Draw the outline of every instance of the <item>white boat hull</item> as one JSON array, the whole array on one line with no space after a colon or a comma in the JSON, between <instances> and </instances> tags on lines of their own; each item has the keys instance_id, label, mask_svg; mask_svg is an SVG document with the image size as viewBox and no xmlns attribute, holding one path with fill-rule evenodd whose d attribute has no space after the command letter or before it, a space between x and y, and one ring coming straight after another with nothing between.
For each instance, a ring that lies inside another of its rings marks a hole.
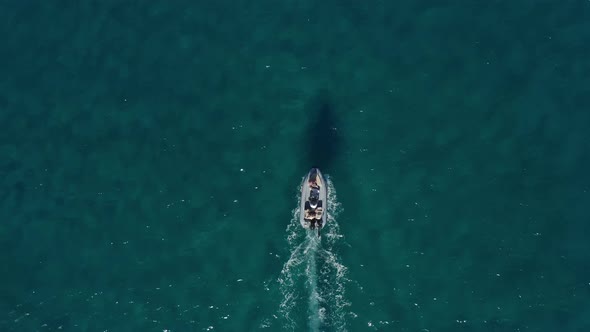
<instances>
[{"instance_id":1,"label":"white boat hull","mask_svg":"<svg viewBox=\"0 0 590 332\"><path fill-rule=\"evenodd\" d=\"M303 228L310 229L310 221L305 219L305 204L309 199L310 194L311 190L309 183L310 176L314 173L314 169L317 174L316 181L320 188L319 193L319 198L322 202L323 211L321 218L321 228L325 227L327 220L327 208L328 204L327 197L327 184L325 178L318 168L314 168L310 170L304 179L301 188L300 216L300 222ZM317 229L317 223L316 226Z\"/></svg>"}]
</instances>

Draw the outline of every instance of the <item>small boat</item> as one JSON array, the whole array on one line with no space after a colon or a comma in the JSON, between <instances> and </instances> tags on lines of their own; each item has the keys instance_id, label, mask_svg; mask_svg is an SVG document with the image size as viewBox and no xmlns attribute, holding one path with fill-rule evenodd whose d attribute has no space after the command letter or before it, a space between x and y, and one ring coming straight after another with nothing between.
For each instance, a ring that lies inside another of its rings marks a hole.
<instances>
[{"instance_id":1,"label":"small boat","mask_svg":"<svg viewBox=\"0 0 590 332\"><path fill-rule=\"evenodd\" d=\"M317 229L318 235L320 237L320 231L325 225L327 221L327 184L322 174L318 168L312 168L307 175L302 183L301 194L300 221L303 228L314 230Z\"/></svg>"}]
</instances>

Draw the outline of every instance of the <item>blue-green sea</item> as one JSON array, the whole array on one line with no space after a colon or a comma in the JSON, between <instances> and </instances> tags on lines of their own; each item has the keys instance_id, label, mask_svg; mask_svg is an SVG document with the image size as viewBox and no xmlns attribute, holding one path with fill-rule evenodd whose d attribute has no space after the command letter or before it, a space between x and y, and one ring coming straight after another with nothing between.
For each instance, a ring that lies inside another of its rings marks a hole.
<instances>
[{"instance_id":1,"label":"blue-green sea","mask_svg":"<svg viewBox=\"0 0 590 332\"><path fill-rule=\"evenodd\" d=\"M0 331L160 331L402 331L407 332L502 331L590 332L590 7L589 0L454 1L313 0L203 1L195 0L5 1L0 6ZM328 180L327 224L320 239L299 226L299 187L311 167L319 167Z\"/></svg>"}]
</instances>

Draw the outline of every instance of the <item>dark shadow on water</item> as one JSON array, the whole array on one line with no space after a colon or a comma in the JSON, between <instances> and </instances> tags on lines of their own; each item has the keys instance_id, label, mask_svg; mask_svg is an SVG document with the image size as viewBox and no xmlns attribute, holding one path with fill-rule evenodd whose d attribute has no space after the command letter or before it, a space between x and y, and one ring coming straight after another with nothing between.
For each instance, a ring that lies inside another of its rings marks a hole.
<instances>
[{"instance_id":1,"label":"dark shadow on water","mask_svg":"<svg viewBox=\"0 0 590 332\"><path fill-rule=\"evenodd\" d=\"M342 206L354 206L350 203L355 201L354 193L357 193L355 186L349 183L349 171L346 166L347 153L345 125L345 119L341 118L344 113L342 102L334 97L329 91L324 89L319 91L311 98L307 102L302 110L307 126L301 138L302 147L300 151L299 166L293 181L301 181L302 177L313 167L318 167L333 183L335 189L339 191L338 200ZM339 222L342 226L355 217L354 213L349 213L339 216ZM341 230L345 232L346 226Z\"/></svg>"},{"instance_id":2,"label":"dark shadow on water","mask_svg":"<svg viewBox=\"0 0 590 332\"><path fill-rule=\"evenodd\" d=\"M341 148L341 138L338 129L338 123L335 110L335 104L328 91L322 90L305 105L304 113L309 121L304 140L304 151L302 155L305 159L302 161L310 167L318 167L324 173L331 173L334 169L334 163L337 158Z\"/></svg>"}]
</instances>

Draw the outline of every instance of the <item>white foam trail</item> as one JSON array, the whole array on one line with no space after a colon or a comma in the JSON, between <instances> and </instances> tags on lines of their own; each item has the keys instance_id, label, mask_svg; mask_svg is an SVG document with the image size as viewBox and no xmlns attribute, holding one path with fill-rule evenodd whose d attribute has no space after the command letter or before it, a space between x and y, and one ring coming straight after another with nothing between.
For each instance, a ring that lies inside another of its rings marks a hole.
<instances>
[{"instance_id":1,"label":"white foam trail","mask_svg":"<svg viewBox=\"0 0 590 332\"><path fill-rule=\"evenodd\" d=\"M282 297L279 310L285 321L284 328L291 331L299 330L296 314L302 311L299 299L308 294L307 310L308 314L308 324L311 331L320 331L321 326L338 331L346 331L345 312L346 307L350 305L345 297L345 290L347 282L347 269L342 263L336 252L337 247L342 244L343 240L336 218L341 208L336 196L336 192L331 181L327 177L328 194L327 221L321 239L317 237L316 232L303 229L299 223L300 203L293 211L293 216L286 230L288 234L287 239L291 253L289 259L284 265L278 280ZM302 198L298 195L298 204Z\"/></svg>"},{"instance_id":2,"label":"white foam trail","mask_svg":"<svg viewBox=\"0 0 590 332\"><path fill-rule=\"evenodd\" d=\"M300 267L304 257L305 242L301 242L301 238L304 234L304 230L300 225L299 221L300 209L300 204L292 211L292 218L286 230L288 234L287 239L290 250L290 256L283 266L280 276L278 279L282 300L279 307L279 311L281 315L285 320L285 329L294 331L296 326L293 315L293 311L298 303L298 291L296 282L299 275ZM300 202L301 196L298 188L298 197L297 201Z\"/></svg>"},{"instance_id":3,"label":"white foam trail","mask_svg":"<svg viewBox=\"0 0 590 332\"><path fill-rule=\"evenodd\" d=\"M320 241L314 232L308 232L308 236L307 241L310 243L305 254L307 257L307 264L306 271L307 283L309 291L309 303L308 307L309 317L309 326L311 331L315 332L319 332L320 323L319 308L320 295L318 290L317 279L317 271L316 254Z\"/></svg>"}]
</instances>

